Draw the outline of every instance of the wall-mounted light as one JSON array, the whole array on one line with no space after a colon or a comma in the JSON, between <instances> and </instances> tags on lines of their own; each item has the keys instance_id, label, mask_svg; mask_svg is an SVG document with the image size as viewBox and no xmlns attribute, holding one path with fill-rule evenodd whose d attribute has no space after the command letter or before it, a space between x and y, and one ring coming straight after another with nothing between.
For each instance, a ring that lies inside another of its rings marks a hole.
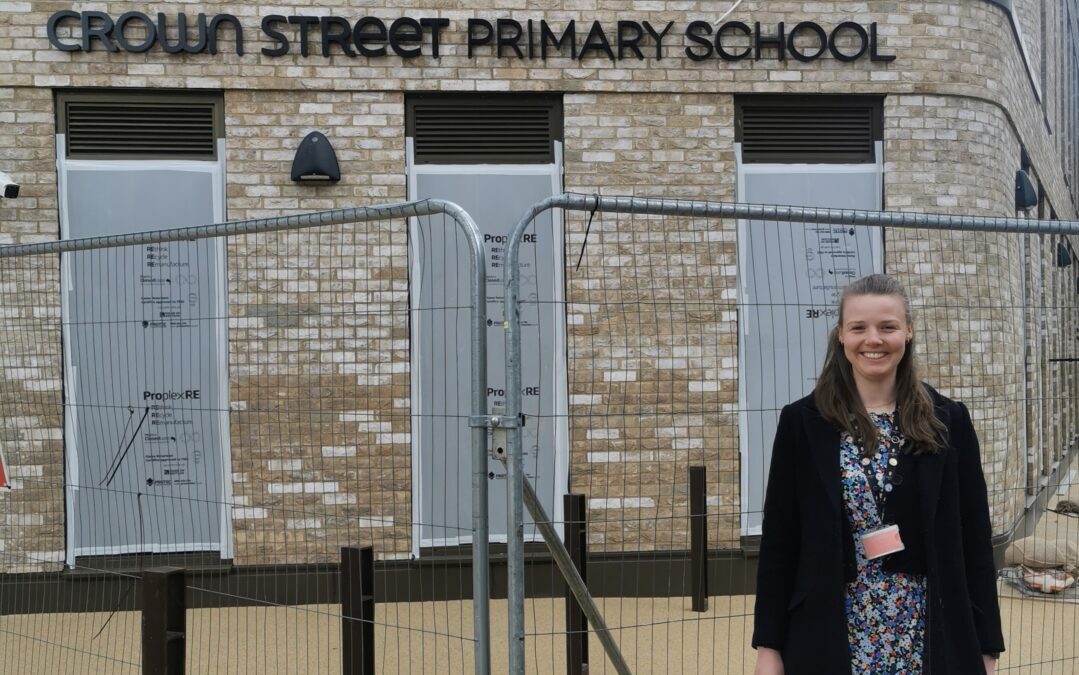
<instances>
[{"instance_id":1,"label":"wall-mounted light","mask_svg":"<svg viewBox=\"0 0 1079 675\"><path fill-rule=\"evenodd\" d=\"M324 134L316 131L308 134L301 143L295 155L291 170L291 180L301 182L336 182L340 180L340 171L336 156L332 146Z\"/></svg>"},{"instance_id":2,"label":"wall-mounted light","mask_svg":"<svg viewBox=\"0 0 1079 675\"><path fill-rule=\"evenodd\" d=\"M1015 185L1015 207L1017 211L1024 211L1037 205L1038 201L1038 196L1035 188L1029 177L1025 171L1020 169L1016 172Z\"/></svg>"},{"instance_id":3,"label":"wall-mounted light","mask_svg":"<svg viewBox=\"0 0 1079 675\"><path fill-rule=\"evenodd\" d=\"M1062 242L1058 242L1056 250L1056 267L1069 267L1072 261L1072 257L1066 245Z\"/></svg>"}]
</instances>

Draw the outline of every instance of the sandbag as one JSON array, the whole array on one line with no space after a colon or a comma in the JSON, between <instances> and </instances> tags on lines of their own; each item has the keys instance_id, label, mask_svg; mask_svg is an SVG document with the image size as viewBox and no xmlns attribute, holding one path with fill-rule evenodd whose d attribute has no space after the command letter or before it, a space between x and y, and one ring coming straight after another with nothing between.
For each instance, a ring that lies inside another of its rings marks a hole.
<instances>
[{"instance_id":1,"label":"sandbag","mask_svg":"<svg viewBox=\"0 0 1079 675\"><path fill-rule=\"evenodd\" d=\"M1065 539L1047 538L1032 536L1014 541L1007 548L1005 554L1005 564L1010 566L1015 565L1023 565L1032 569L1062 568L1071 571L1079 571L1079 547L1076 543Z\"/></svg>"}]
</instances>

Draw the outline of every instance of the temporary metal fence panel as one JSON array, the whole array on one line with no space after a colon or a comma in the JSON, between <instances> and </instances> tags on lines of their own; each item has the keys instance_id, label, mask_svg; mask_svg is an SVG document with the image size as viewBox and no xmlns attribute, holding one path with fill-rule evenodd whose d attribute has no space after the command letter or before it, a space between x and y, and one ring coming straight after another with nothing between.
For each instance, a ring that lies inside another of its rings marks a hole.
<instances>
[{"instance_id":1,"label":"temporary metal fence panel","mask_svg":"<svg viewBox=\"0 0 1079 675\"><path fill-rule=\"evenodd\" d=\"M366 634L348 627L373 621L377 672L490 672L487 497L486 258L481 234L468 214L448 201L426 201L152 232L136 232L138 223L94 221L101 237L0 247L0 443L10 471L11 489L0 492L0 672L41 673L142 672L139 613L143 572L165 564L184 568L187 582L186 673L342 673L342 652L349 664L369 663ZM450 416L462 430L441 447L474 471L440 473L469 515L465 521L436 510L423 515L412 511L411 433L424 423L410 408L410 322L436 311L461 328L451 352L437 354L440 366L466 352L472 360L450 408L426 411L431 416ZM409 304L409 261L434 234L457 233L456 260L443 260L443 271L465 286L451 307L435 296ZM411 559L414 530L445 527L475 543L469 550L426 550L421 562ZM365 571L340 568L356 546L373 546L374 589ZM342 644L342 636L365 640L362 647Z\"/></svg>"},{"instance_id":2,"label":"temporary metal fence panel","mask_svg":"<svg viewBox=\"0 0 1079 675\"><path fill-rule=\"evenodd\" d=\"M507 244L506 343L509 490L517 512L561 496L540 494L527 480L516 421L533 422L521 402L521 364L535 355L520 348L530 329L521 319L540 305L561 304L567 320L569 491L587 497L587 585L579 578L557 534L558 517L536 518L552 556L527 555L522 541L509 543L509 673L552 672L568 665L565 606L558 594L567 583L591 621L588 672L683 673L750 673L753 667L752 630L755 537L745 537L744 524L760 518L747 498L765 485L745 486L746 462L767 463L769 428L761 421L781 405L763 394L797 380L812 389L840 290L855 277L882 268L907 286L915 319L915 347L928 383L969 405L980 437L994 530L1001 554L1012 538L1001 573L1000 594L1008 650L1000 662L1000 672L1063 672L1079 661L1079 604L1061 595L1033 599L1016 584L1021 563L1060 546L1063 569L1075 575L1079 529L1071 516L1051 512L1039 521L1031 516L1067 496L1077 437L1074 322L1079 288L1069 238L1079 235L1079 223L609 197L565 194L537 203L521 218ZM535 216L561 208L565 222L566 298L531 297L519 292L521 250ZM699 565L690 552L704 549L691 543L690 468L704 466L707 534L708 559ZM752 279L738 261L755 260ZM700 568L708 570L704 584L693 577ZM702 604L689 596L705 588Z\"/></svg>"},{"instance_id":3,"label":"temporary metal fence panel","mask_svg":"<svg viewBox=\"0 0 1079 675\"><path fill-rule=\"evenodd\" d=\"M835 318L833 301L852 270L878 269L874 236L885 238L884 268L909 288L926 380L971 406L980 437L998 540L1017 539L1005 556L1000 588L1008 648L1000 672L1035 673L1069 669L1079 657L1079 591L1037 596L1020 564L1054 556L1065 574L1079 572L1070 482L1076 445L1076 258L1069 237L1079 235L1079 223L562 195L535 205L513 231L504 251L507 277L504 317L485 316L500 275L485 259L483 233L462 210L438 200L161 232L0 248L0 448L12 489L0 493L0 651L18 672L140 672L140 576L160 564L185 567L187 673L339 673L343 662L366 664L367 633L350 629L373 621L377 672L490 672L487 491L492 483L487 444L506 465L507 601L505 630L496 620L495 671L583 672L565 653L590 655L589 672L751 673L753 539L743 529L755 516L743 475L749 452L764 464L767 448L745 443L748 413L775 414L776 402L746 394L745 373L758 372L755 392L778 388L780 375L812 383L818 346ZM447 445L468 444L472 473L429 467L447 483L438 489L414 478L413 436L428 417L440 419ZM587 585L563 545L560 474L568 474L568 491L586 497ZM505 408L491 414L486 337L501 330L506 332ZM456 373L433 408L416 411L412 389L425 362ZM529 363L542 372L561 360L558 330L534 316L565 317L565 381L530 393ZM567 647L565 589L567 582L588 619L590 648ZM202 397L203 383L222 376L214 351L227 333L227 397ZM211 487L206 450L221 445L230 453L220 487ZM426 358L413 362L414 325L454 326L428 336ZM526 282L527 271L564 265L565 285ZM356 546L373 546L374 590L364 569L339 570L339 561L371 559ZM559 427L567 431L569 468L549 466ZM453 295L414 277L437 254L437 269L423 273L454 281ZM414 548L418 530L473 545ZM738 265L760 245L765 246L752 285ZM446 256L450 240L468 247L468 274ZM94 493L109 494L115 518L93 518ZM780 359L764 337L801 348L802 359ZM72 443L103 461L63 465ZM204 302L219 277L228 293L220 303ZM416 485L434 503L447 508L416 510ZM76 543L99 536L112 550L81 550ZM469 368L461 365L463 324L469 326ZM472 525L456 515L462 499L471 499ZM531 234L552 240L525 257ZM566 234L561 251L555 226L564 213ZM793 297L754 290L796 288ZM468 377L470 407L459 405ZM186 277L197 292L171 286ZM1040 522L1023 517L1049 506ZM546 540L550 555L528 543Z\"/></svg>"}]
</instances>

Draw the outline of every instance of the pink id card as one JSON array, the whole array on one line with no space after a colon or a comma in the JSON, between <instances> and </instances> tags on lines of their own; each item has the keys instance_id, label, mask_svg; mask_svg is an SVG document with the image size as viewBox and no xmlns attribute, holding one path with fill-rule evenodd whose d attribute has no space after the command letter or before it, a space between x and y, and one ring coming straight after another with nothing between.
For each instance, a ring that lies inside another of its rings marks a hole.
<instances>
[{"instance_id":1,"label":"pink id card","mask_svg":"<svg viewBox=\"0 0 1079 675\"><path fill-rule=\"evenodd\" d=\"M900 536L898 525L891 525L866 533L860 537L867 559L871 560L904 550L905 547Z\"/></svg>"}]
</instances>

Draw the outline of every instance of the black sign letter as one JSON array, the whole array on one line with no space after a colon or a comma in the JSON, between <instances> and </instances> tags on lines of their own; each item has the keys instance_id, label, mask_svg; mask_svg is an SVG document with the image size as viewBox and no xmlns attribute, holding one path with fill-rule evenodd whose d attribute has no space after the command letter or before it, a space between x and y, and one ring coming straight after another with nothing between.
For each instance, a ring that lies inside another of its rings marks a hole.
<instances>
[{"instance_id":1,"label":"black sign letter","mask_svg":"<svg viewBox=\"0 0 1079 675\"><path fill-rule=\"evenodd\" d=\"M188 38L187 18L185 12L177 15L178 35L176 45L170 45L167 36L167 21L164 13L158 13L158 31L159 41L166 53L198 53L203 51L207 44L207 23L205 14L200 13L197 18L198 37L195 43L190 43Z\"/></svg>"},{"instance_id":2,"label":"black sign letter","mask_svg":"<svg viewBox=\"0 0 1079 675\"><path fill-rule=\"evenodd\" d=\"M503 47L507 46L513 50L519 59L523 59L524 55L518 44L522 36L523 32L522 26L518 21L511 19L498 19L496 23L496 32L497 36L496 43L496 55L501 58L503 54ZM508 34L505 29L509 29Z\"/></svg>"},{"instance_id":3,"label":"black sign letter","mask_svg":"<svg viewBox=\"0 0 1079 675\"><path fill-rule=\"evenodd\" d=\"M740 21L733 21L722 24L717 33L715 42L717 51L721 58L725 60L734 61L745 59L751 54L751 47L747 46L741 53L735 54L727 51L722 44L722 38L728 32L736 31L742 33L748 40L752 35L752 31L748 25Z\"/></svg>"},{"instance_id":4,"label":"black sign letter","mask_svg":"<svg viewBox=\"0 0 1079 675\"><path fill-rule=\"evenodd\" d=\"M669 22L661 32L657 32L648 21L644 21L643 24L647 32L652 36L656 43L656 60L662 60L662 41L665 36L673 26L675 22Z\"/></svg>"},{"instance_id":5,"label":"black sign letter","mask_svg":"<svg viewBox=\"0 0 1079 675\"><path fill-rule=\"evenodd\" d=\"M893 55L880 54L878 50L878 40L877 23L873 22L870 26L870 34L871 38L870 55L871 61L889 62L896 60L896 55L892 54Z\"/></svg>"},{"instance_id":6,"label":"black sign letter","mask_svg":"<svg viewBox=\"0 0 1079 675\"><path fill-rule=\"evenodd\" d=\"M389 43L394 52L405 59L421 55L422 47L407 47L403 44L422 42L423 34L421 24L413 18L402 17L395 20L391 25L389 31Z\"/></svg>"},{"instance_id":7,"label":"black sign letter","mask_svg":"<svg viewBox=\"0 0 1079 675\"><path fill-rule=\"evenodd\" d=\"M869 40L868 35L864 28L859 24L848 21L840 24L833 30L829 39L828 47L833 56L838 60L848 62L854 61L866 53L869 47ZM859 48L857 52L853 54L845 54L840 51L836 45L836 38L844 30L853 31L856 35L859 42Z\"/></svg>"},{"instance_id":8,"label":"black sign letter","mask_svg":"<svg viewBox=\"0 0 1079 675\"><path fill-rule=\"evenodd\" d=\"M333 16L326 16L321 18L321 52L324 57L330 57L330 48L331 44L337 44L346 56L355 57L355 52L351 46L352 27L349 21L341 17Z\"/></svg>"},{"instance_id":9,"label":"black sign letter","mask_svg":"<svg viewBox=\"0 0 1079 675\"><path fill-rule=\"evenodd\" d=\"M384 44L387 40L387 30L383 21L375 17L364 17L355 23L353 31L353 40L358 51L363 55L369 57L378 57L386 54L386 46L381 46L374 48L367 46L368 43ZM366 29L373 26L373 32Z\"/></svg>"},{"instance_id":10,"label":"black sign letter","mask_svg":"<svg viewBox=\"0 0 1079 675\"><path fill-rule=\"evenodd\" d=\"M150 17L141 12L134 11L123 14L117 19L114 34L116 41L122 49L134 53L141 53L150 50L156 40L156 29ZM134 44L129 42L125 34L126 26L133 21L142 22L145 35L143 42Z\"/></svg>"},{"instance_id":11,"label":"black sign letter","mask_svg":"<svg viewBox=\"0 0 1079 675\"><path fill-rule=\"evenodd\" d=\"M828 47L828 38L826 33L822 27L815 23L806 21L798 24L791 30L788 39L788 48L794 58L799 61L804 62L809 62L821 57ZM802 30L809 30L817 35L819 46L815 54L806 54L800 51L796 43L796 37Z\"/></svg>"},{"instance_id":12,"label":"black sign letter","mask_svg":"<svg viewBox=\"0 0 1079 675\"><path fill-rule=\"evenodd\" d=\"M490 44L494 34L494 29L491 23L482 19L468 19L467 24L467 56L472 58L474 47ZM479 34L476 29L481 29L485 31L484 35Z\"/></svg>"},{"instance_id":13,"label":"black sign letter","mask_svg":"<svg viewBox=\"0 0 1079 675\"><path fill-rule=\"evenodd\" d=\"M47 35L50 42L56 49L63 51L81 51L81 44L61 43L57 35L57 29L60 23L66 19L80 19L80 13L69 10L63 10L57 12L50 16L47 25Z\"/></svg>"},{"instance_id":14,"label":"black sign letter","mask_svg":"<svg viewBox=\"0 0 1079 675\"><path fill-rule=\"evenodd\" d=\"M108 14L97 11L88 11L81 14L82 43L83 51L92 52L92 39L98 39L110 53L120 51L111 36L114 26L112 19ZM94 27L91 22L96 19L102 24Z\"/></svg>"},{"instance_id":15,"label":"black sign letter","mask_svg":"<svg viewBox=\"0 0 1079 675\"><path fill-rule=\"evenodd\" d=\"M763 47L770 46L775 46L778 51L778 60L785 61L785 46L786 44L784 26L784 22L779 22L777 35L771 36L762 36L760 22L756 22L755 25L754 43L755 47L755 59L760 60Z\"/></svg>"},{"instance_id":16,"label":"black sign letter","mask_svg":"<svg viewBox=\"0 0 1079 675\"><path fill-rule=\"evenodd\" d=\"M235 16L228 14L221 14L215 16L210 22L208 30L208 50L211 55L215 55L218 53L217 46L217 35L218 27L223 23L227 23L231 24L234 30L236 45L236 53L241 56L244 55L244 43L243 30L240 22Z\"/></svg>"},{"instance_id":17,"label":"black sign letter","mask_svg":"<svg viewBox=\"0 0 1079 675\"><path fill-rule=\"evenodd\" d=\"M604 32L600 21L594 21L584 44L583 44L578 58L582 60L586 58L588 50L603 51L611 61L616 61L609 42Z\"/></svg>"},{"instance_id":18,"label":"black sign letter","mask_svg":"<svg viewBox=\"0 0 1079 675\"><path fill-rule=\"evenodd\" d=\"M420 25L431 30L432 44L432 56L439 59L440 33L441 29L449 25L449 19L443 18L420 18Z\"/></svg>"},{"instance_id":19,"label":"black sign letter","mask_svg":"<svg viewBox=\"0 0 1079 675\"><path fill-rule=\"evenodd\" d=\"M643 31L641 25L634 21L618 21L618 33L617 37L618 53L618 60L624 59L625 50L631 50L639 61L645 58L639 47L639 43L643 36ZM630 35L625 34L628 30Z\"/></svg>"},{"instance_id":20,"label":"black sign letter","mask_svg":"<svg viewBox=\"0 0 1079 675\"><path fill-rule=\"evenodd\" d=\"M309 55L308 36L308 31L309 27L319 23L319 18L314 16L297 15L288 17L288 23L298 25L300 41L300 51L302 56L305 57Z\"/></svg>"},{"instance_id":21,"label":"black sign letter","mask_svg":"<svg viewBox=\"0 0 1079 675\"><path fill-rule=\"evenodd\" d=\"M693 47L686 46L685 51L686 54L691 60L698 61L706 60L713 55L713 48L711 42L697 33L699 32L705 35L711 35L712 31L712 27L710 23L698 20L690 23L686 30L686 37L691 41L704 47L704 53L694 51Z\"/></svg>"},{"instance_id":22,"label":"black sign letter","mask_svg":"<svg viewBox=\"0 0 1079 675\"><path fill-rule=\"evenodd\" d=\"M268 15L262 19L261 27L265 35L276 42L277 46L271 48L265 47L261 50L264 55L274 57L288 54L290 47L288 38L274 27L274 24L287 22L286 17L281 15Z\"/></svg>"},{"instance_id":23,"label":"black sign letter","mask_svg":"<svg viewBox=\"0 0 1079 675\"><path fill-rule=\"evenodd\" d=\"M561 36L556 39L555 35L550 29L546 21L542 20L540 22L541 37L540 41L541 51L541 59L546 60L548 43L555 48L560 53L567 41L570 45L572 58L577 59L577 48L575 38L575 20L570 20L565 30Z\"/></svg>"}]
</instances>

